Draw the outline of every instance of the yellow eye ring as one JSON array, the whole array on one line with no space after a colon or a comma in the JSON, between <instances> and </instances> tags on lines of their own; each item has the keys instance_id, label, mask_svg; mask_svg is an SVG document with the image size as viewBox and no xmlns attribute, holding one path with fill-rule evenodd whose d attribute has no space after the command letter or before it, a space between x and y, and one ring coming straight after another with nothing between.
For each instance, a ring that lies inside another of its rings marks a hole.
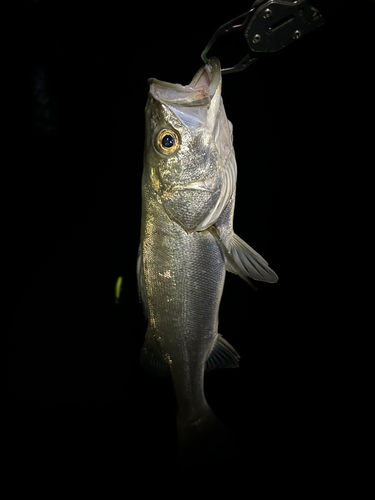
<instances>
[{"instance_id":1,"label":"yellow eye ring","mask_svg":"<svg viewBox=\"0 0 375 500\"><path fill-rule=\"evenodd\" d=\"M173 154L179 148L180 142L177 133L169 129L164 129L159 132L157 137L156 144L157 148L162 154L167 155Z\"/></svg>"}]
</instances>

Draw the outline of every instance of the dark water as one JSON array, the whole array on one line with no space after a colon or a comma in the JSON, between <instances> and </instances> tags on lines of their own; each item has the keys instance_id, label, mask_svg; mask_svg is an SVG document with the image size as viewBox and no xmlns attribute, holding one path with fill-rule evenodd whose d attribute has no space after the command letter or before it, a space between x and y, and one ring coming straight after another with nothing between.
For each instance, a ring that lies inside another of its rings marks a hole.
<instances>
[{"instance_id":1,"label":"dark water","mask_svg":"<svg viewBox=\"0 0 375 500\"><path fill-rule=\"evenodd\" d=\"M208 18L189 11L177 24L166 20L165 13L154 7L143 17L132 11L125 16L103 4L99 9L25 1L10 17L16 28L6 74L10 88L7 98L11 108L5 142L11 152L4 164L3 192L6 202L3 214L5 311L11 318L2 335L5 342L3 392L8 464L11 472L39 470L32 478L56 477L55 485L77 476L93 486L108 473L112 483L119 482L170 491L170 477L179 478L182 473L176 460L175 407L170 383L152 380L140 371L138 362L145 326L137 295L135 269L139 234L144 115L148 76L186 84L200 65L200 53L217 26L243 12L231 7ZM304 40L238 74L223 78L223 95L228 117L233 122L238 168L238 187L235 231L266 258L281 280L275 285L259 284L256 294L236 276L228 275L220 313L220 331L241 355L241 368L207 375L206 395L216 414L237 437L241 455L224 463L213 460L199 469L201 475L212 479L211 488L223 474L225 484L262 485L264 489L296 486L295 477L305 478L305 485L327 475L340 424L337 414L348 375L342 369L343 353L350 341L342 332L356 322L355 301L347 283L348 245L358 242L358 228L352 199L366 180L365 157L373 151L364 118L373 116L373 99L369 86L370 56L374 41L368 26L375 13L371 2L362 2L369 15L364 20L356 10L350 16L333 1L325 12L330 22ZM120 274L125 278L120 304L114 302L115 281ZM347 23L358 26L355 43L347 39Z\"/></svg>"}]
</instances>

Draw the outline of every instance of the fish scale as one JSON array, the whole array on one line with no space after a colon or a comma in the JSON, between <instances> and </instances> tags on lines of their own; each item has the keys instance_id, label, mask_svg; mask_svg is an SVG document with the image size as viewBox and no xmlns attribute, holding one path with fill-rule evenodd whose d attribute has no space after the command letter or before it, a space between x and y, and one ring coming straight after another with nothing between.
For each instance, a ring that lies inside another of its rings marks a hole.
<instances>
[{"instance_id":1,"label":"fish scale","mask_svg":"<svg viewBox=\"0 0 375 500\"><path fill-rule=\"evenodd\" d=\"M228 435L209 407L204 394L204 371L213 369L238 366L239 355L218 332L218 314L227 270L237 274L247 281L248 277L269 282L277 282L277 276L268 266L266 261L233 232L233 220L237 166L232 141L232 127L226 116L221 96L221 76L219 60L213 59L197 72L189 87L151 79L146 111L146 129L144 163L142 182L142 212L141 235L137 266L139 291L148 324L141 356L142 364L156 374L171 376L177 401L177 427L181 449L199 442L212 450L225 449L223 437Z\"/></svg>"}]
</instances>

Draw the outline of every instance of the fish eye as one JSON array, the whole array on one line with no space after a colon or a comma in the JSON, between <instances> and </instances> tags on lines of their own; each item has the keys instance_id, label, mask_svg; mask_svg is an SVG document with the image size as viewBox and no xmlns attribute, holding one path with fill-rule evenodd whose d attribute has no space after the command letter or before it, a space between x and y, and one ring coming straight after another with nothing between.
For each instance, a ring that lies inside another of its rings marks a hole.
<instances>
[{"instance_id":1,"label":"fish eye","mask_svg":"<svg viewBox=\"0 0 375 500\"><path fill-rule=\"evenodd\" d=\"M179 147L180 142L177 133L171 130L167 129L162 129L159 133L157 137L156 144L157 148L161 153L165 155L169 155L175 152Z\"/></svg>"}]
</instances>

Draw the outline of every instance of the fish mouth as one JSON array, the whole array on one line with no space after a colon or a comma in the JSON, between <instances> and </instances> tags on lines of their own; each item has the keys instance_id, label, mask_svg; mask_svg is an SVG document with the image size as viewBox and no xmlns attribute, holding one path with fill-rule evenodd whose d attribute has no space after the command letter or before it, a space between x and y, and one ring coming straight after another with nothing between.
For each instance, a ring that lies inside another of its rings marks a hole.
<instances>
[{"instance_id":1,"label":"fish mouth","mask_svg":"<svg viewBox=\"0 0 375 500\"><path fill-rule=\"evenodd\" d=\"M187 106L200 106L209 105L216 92L220 85L221 79L221 69L219 60L214 56L207 64L202 65L193 78L189 85L184 86L180 84L174 84L158 80L154 78L150 78L148 82L150 86L150 93L158 100L170 105Z\"/></svg>"},{"instance_id":2,"label":"fish mouth","mask_svg":"<svg viewBox=\"0 0 375 500\"><path fill-rule=\"evenodd\" d=\"M207 93L209 94L211 99L215 94L218 87L221 81L221 68L219 60L215 56L206 64L201 66L200 68L194 76L189 86L194 89L197 89L203 86L203 87L207 89Z\"/></svg>"}]
</instances>

